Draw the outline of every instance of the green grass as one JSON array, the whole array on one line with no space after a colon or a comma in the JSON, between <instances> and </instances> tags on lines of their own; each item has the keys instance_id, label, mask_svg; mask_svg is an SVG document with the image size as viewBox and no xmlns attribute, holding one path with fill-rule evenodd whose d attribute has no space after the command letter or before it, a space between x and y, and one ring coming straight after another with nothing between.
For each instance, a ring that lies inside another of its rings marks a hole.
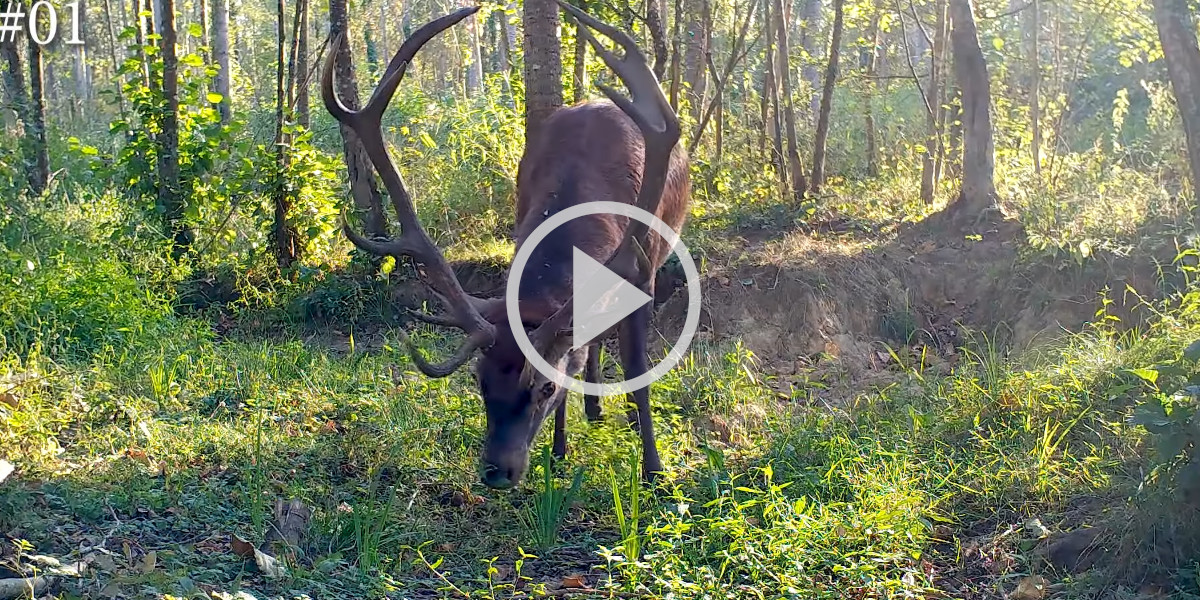
<instances>
[{"instance_id":1,"label":"green grass","mask_svg":"<svg viewBox=\"0 0 1200 600\"><path fill-rule=\"evenodd\" d=\"M1027 355L1009 356L987 336L975 335L948 376L924 371L925 360L895 361L901 370L885 388L864 388L848 400L833 402L817 384L783 400L772 386L772 368L735 341L698 342L679 367L654 386L655 420L667 476L655 491L637 487L638 440L623 422L620 399L605 399L606 423L587 425L578 397L569 398L569 459L513 492L496 492L478 484L476 464L484 430L482 406L469 373L435 381L419 375L387 321L382 282L361 283L312 273L278 285L268 300L227 313L175 314L163 241L132 225L132 237L116 236L113 223L131 223L116 201L98 201L92 215L51 203L41 212L0 208L0 318L0 456L18 469L0 488L0 565L29 564L31 553L94 562L88 578L66 580L63 597L96 597L105 589L135 598L203 598L247 589L257 596L503 598L580 584L597 596L800 598L978 597L1011 593L1025 577L1045 577L1060 598L1131 597L1146 584L1181 598L1197 596L1196 511L1175 474L1186 474L1194 443L1159 457L1163 436L1130 419L1152 397L1188 406L1171 388L1150 386L1139 373L1162 364L1194 369L1181 354L1200 334L1197 292L1145 308L1157 314L1142 331L1122 332L1103 324ZM270 579L230 548L232 534L257 544L272 536L276 501L296 498L313 510L299 545L278 554L288 576ZM1045 563L1043 535L1102 525L1107 546L1137 559L1102 563L1075 575ZM324 321L356 334L360 320L379 326L372 343L331 344L312 329ZM431 330L413 337L442 353L456 341ZM228 318L240 325L219 335L213 327Z\"/></svg>"},{"instance_id":2,"label":"green grass","mask_svg":"<svg viewBox=\"0 0 1200 600\"><path fill-rule=\"evenodd\" d=\"M883 597L940 589L962 561L971 560L967 546L1035 517L1052 528L1071 525L1067 507L1078 498L1098 498L1121 510L1135 510L1142 433L1124 420L1132 404L1112 394L1122 369L1176 355L1200 327L1187 319L1161 322L1147 337L1098 332L1073 337L1057 352L1014 364L979 348L948 378L936 379L912 372L905 382L835 409L779 403L744 349L701 348L659 387L654 400L669 477L660 493L642 496L629 481L636 476L636 440L620 422L589 428L572 398L569 465L590 474L573 507L566 499L532 524L526 516L544 510L537 484L505 495L478 486L474 467L483 427L479 402L465 374L437 382L417 375L394 339L380 352L343 354L305 344L283 331L273 340L216 340L201 333L177 336L140 352L55 362L46 357L6 358L0 376L17 406L0 405L0 455L18 466L19 476L0 488L0 528L26 540L41 554L67 555L87 536L132 540L130 564L154 550L158 566L152 573L102 574L132 596L189 595L189 586L274 593L303 591L311 596L443 593L505 596L518 559L529 586L556 584L570 573L585 573L591 586L677 597L700 597L735 589L748 596ZM267 580L225 547L228 534L262 541L276 498L301 498L315 513L304 549L294 557L291 580ZM991 542L1016 558L987 584L1003 589L1026 572L1062 579L1033 560L1032 539L1021 533ZM703 416L718 416L741 432L728 441L701 425ZM558 549L536 557L521 549L545 548L553 526ZM179 332L202 331L202 322L178 321ZM548 477L540 486L572 487ZM618 402L609 401L608 414L620 414Z\"/></svg>"}]
</instances>

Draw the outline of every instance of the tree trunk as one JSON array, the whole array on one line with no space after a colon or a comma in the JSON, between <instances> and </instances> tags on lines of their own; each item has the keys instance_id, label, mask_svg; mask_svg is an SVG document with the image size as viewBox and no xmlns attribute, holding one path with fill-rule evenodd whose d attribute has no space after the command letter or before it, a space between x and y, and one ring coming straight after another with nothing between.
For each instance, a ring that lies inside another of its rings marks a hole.
<instances>
[{"instance_id":1,"label":"tree trunk","mask_svg":"<svg viewBox=\"0 0 1200 600\"><path fill-rule=\"evenodd\" d=\"M468 97L475 97L482 89L483 81L482 54L480 48L480 37L478 33L478 25L477 18L473 16L466 20L470 63L467 68L466 77L466 93Z\"/></svg>"},{"instance_id":2,"label":"tree trunk","mask_svg":"<svg viewBox=\"0 0 1200 600\"><path fill-rule=\"evenodd\" d=\"M815 122L819 109L819 97L816 92L821 84L820 73L817 63L819 59L820 41L817 34L820 30L822 15L822 0L806 0L801 16L804 26L801 30L801 46L807 57L801 70L803 79L807 84L803 93L803 97L808 99L806 108L810 123ZM789 17L785 12L784 18Z\"/></svg>"},{"instance_id":3,"label":"tree trunk","mask_svg":"<svg viewBox=\"0 0 1200 600\"><path fill-rule=\"evenodd\" d=\"M306 129L310 129L311 123L310 100L309 88L311 83L308 63L309 59L309 18L311 11L308 0L299 0L300 21L297 28L295 45L296 49L295 78L296 84L293 109L296 123Z\"/></svg>"},{"instance_id":4,"label":"tree trunk","mask_svg":"<svg viewBox=\"0 0 1200 600\"><path fill-rule=\"evenodd\" d=\"M708 122L715 112L720 117L723 107L723 100L722 95L726 84L730 79L738 61L743 57L742 48L754 11L753 4L748 9L734 40L727 63L723 72L718 72L710 52L706 57L706 64L714 81L713 98L709 103L702 116L694 134L688 146L688 152L692 153L698 145ZM718 125L718 140L721 134L719 122Z\"/></svg>"},{"instance_id":5,"label":"tree trunk","mask_svg":"<svg viewBox=\"0 0 1200 600\"><path fill-rule=\"evenodd\" d=\"M74 45L72 76L76 93L72 99L72 105L75 112L81 114L86 108L87 103L91 96L91 90L90 69L86 44ZM86 15L86 4L85 0L79 0L79 15Z\"/></svg>"},{"instance_id":6,"label":"tree trunk","mask_svg":"<svg viewBox=\"0 0 1200 600\"><path fill-rule=\"evenodd\" d=\"M279 269L288 269L299 259L301 249L296 230L289 220L292 202L287 174L288 166L288 139L284 132L285 124L285 110L290 90L285 85L285 73L287 60L285 52L286 38L286 11L285 0L277 0L276 55L276 94L275 127L276 171L274 195L273 245ZM295 20L297 26L301 18L298 5ZM294 61L295 55L294 51L291 57Z\"/></svg>"},{"instance_id":7,"label":"tree trunk","mask_svg":"<svg viewBox=\"0 0 1200 600\"><path fill-rule=\"evenodd\" d=\"M688 111L694 122L698 121L703 108L707 82L705 57L709 50L710 24L711 18L709 0L687 0L686 13L688 17L685 34L686 46L684 50L684 80L688 89Z\"/></svg>"},{"instance_id":8,"label":"tree trunk","mask_svg":"<svg viewBox=\"0 0 1200 600\"><path fill-rule=\"evenodd\" d=\"M150 0L133 0L135 31L136 41L138 48L138 53L141 64L142 78L142 83L144 87L149 88L151 84L150 79L149 58L145 50L151 31L149 30L150 22L142 13L150 9Z\"/></svg>"},{"instance_id":9,"label":"tree trunk","mask_svg":"<svg viewBox=\"0 0 1200 600\"><path fill-rule=\"evenodd\" d=\"M1197 41L1196 26L1186 0L1153 0L1154 16L1175 98L1183 125L1192 180L1192 193L1197 205L1193 210L1193 220L1200 224L1200 48Z\"/></svg>"},{"instance_id":10,"label":"tree trunk","mask_svg":"<svg viewBox=\"0 0 1200 600\"><path fill-rule=\"evenodd\" d=\"M118 53L117 37L115 31L115 27L111 7L111 0L104 0L103 7L104 11L110 50L111 58L113 65L115 84L115 91L118 102L119 113L124 119L125 113L125 109L123 85L123 77L115 74L116 70L120 68L121 62Z\"/></svg>"},{"instance_id":11,"label":"tree trunk","mask_svg":"<svg viewBox=\"0 0 1200 600\"><path fill-rule=\"evenodd\" d=\"M978 38L971 0L950 0L951 40L954 58L954 69L958 85L962 91L963 131L963 177L961 193L952 209L952 218L960 223L967 219L977 220L994 205L994 145L990 109L990 82L986 63Z\"/></svg>"},{"instance_id":12,"label":"tree trunk","mask_svg":"<svg viewBox=\"0 0 1200 600\"><path fill-rule=\"evenodd\" d=\"M198 12L198 21L201 28L201 45L208 48L208 50L202 53L207 56L211 50L211 37L208 4L208 0L196 0Z\"/></svg>"},{"instance_id":13,"label":"tree trunk","mask_svg":"<svg viewBox=\"0 0 1200 600\"><path fill-rule=\"evenodd\" d=\"M940 93L942 86L942 57L946 34L946 0L937 0L935 4L936 22L936 29L930 56L930 78L928 87L924 90L926 110L926 119L928 131L922 162L921 198L927 205L934 201L937 184L938 150L941 143L941 132L939 128L941 107L942 103ZM917 28L922 27L918 21ZM914 13L914 20L918 16Z\"/></svg>"},{"instance_id":14,"label":"tree trunk","mask_svg":"<svg viewBox=\"0 0 1200 600\"><path fill-rule=\"evenodd\" d=\"M682 67L681 59L682 49L682 25L683 19L682 0L674 0L674 18L672 32L672 46L670 62L670 75L669 102L673 110L678 112L679 108L680 93L682 88L681 81L682 77L681 73Z\"/></svg>"},{"instance_id":15,"label":"tree trunk","mask_svg":"<svg viewBox=\"0 0 1200 600\"><path fill-rule=\"evenodd\" d=\"M1039 42L1041 25L1040 20L1040 5L1039 0L1031 0L1031 4L1028 9L1028 50L1030 75L1029 96L1030 117L1032 130L1031 156L1037 181L1041 183L1041 146L1042 142L1040 94L1041 83L1040 48Z\"/></svg>"},{"instance_id":16,"label":"tree trunk","mask_svg":"<svg viewBox=\"0 0 1200 600\"><path fill-rule=\"evenodd\" d=\"M782 109L786 131L788 171L790 176L790 190L796 201L802 200L807 188L807 183L798 152L794 110L789 73L790 69L788 57L790 56L786 24L782 0L775 0L775 13L776 33L778 44L778 74L783 105Z\"/></svg>"},{"instance_id":17,"label":"tree trunk","mask_svg":"<svg viewBox=\"0 0 1200 600\"><path fill-rule=\"evenodd\" d=\"M873 104L878 86L875 79L879 71L879 61L881 46L881 20L883 11L882 0L876 0L874 8L874 13L871 18L868 35L871 45L865 69L866 81L866 88L864 96L864 108L866 144L866 167L868 177L875 178L879 176L879 159L878 136L873 109Z\"/></svg>"},{"instance_id":18,"label":"tree trunk","mask_svg":"<svg viewBox=\"0 0 1200 600\"><path fill-rule=\"evenodd\" d=\"M217 68L215 79L216 92L222 97L218 107L222 123L228 124L232 116L231 106L232 100L230 61L230 43L229 32L230 0L214 0L213 20L214 56Z\"/></svg>"},{"instance_id":19,"label":"tree trunk","mask_svg":"<svg viewBox=\"0 0 1200 600\"><path fill-rule=\"evenodd\" d=\"M514 46L509 35L510 26L508 13L504 9L499 9L494 12L497 18L498 34L497 51L499 66L503 76L502 81L506 103L511 107L513 102L511 94L511 81L513 68L512 51Z\"/></svg>"},{"instance_id":20,"label":"tree trunk","mask_svg":"<svg viewBox=\"0 0 1200 600\"><path fill-rule=\"evenodd\" d=\"M834 8L834 19L828 60L815 135L814 154L810 191L814 195L818 194L824 182L824 165L826 157L826 150L834 90L839 70L840 46L843 33L843 26L844 0L833 0Z\"/></svg>"},{"instance_id":21,"label":"tree trunk","mask_svg":"<svg viewBox=\"0 0 1200 600\"><path fill-rule=\"evenodd\" d=\"M584 99L587 85L586 58L587 44L586 37L579 32L583 25L576 23L576 32L573 59L572 88L573 94L572 103L579 103ZM579 0L578 5L581 10L587 10L586 0Z\"/></svg>"},{"instance_id":22,"label":"tree trunk","mask_svg":"<svg viewBox=\"0 0 1200 600\"><path fill-rule=\"evenodd\" d=\"M25 77L17 44L15 40L0 41L0 60L3 60L4 72L5 107L11 110L22 127L26 126L29 119L28 112L29 98L26 92Z\"/></svg>"},{"instance_id":23,"label":"tree trunk","mask_svg":"<svg viewBox=\"0 0 1200 600\"><path fill-rule=\"evenodd\" d=\"M160 53L163 61L161 93L165 103L160 132L157 137L158 201L166 220L168 230L173 240L173 254L177 259L186 253L192 243L192 234L185 220L185 203L180 186L178 135L178 81L176 47L175 12L174 0L160 0L155 12L160 38Z\"/></svg>"},{"instance_id":24,"label":"tree trunk","mask_svg":"<svg viewBox=\"0 0 1200 600\"><path fill-rule=\"evenodd\" d=\"M771 157L784 192L784 196L788 196L788 174L782 144L782 126L775 57L775 21L773 17L773 0L764 0L764 23L766 42L763 100L762 105L765 129L771 140L772 153Z\"/></svg>"},{"instance_id":25,"label":"tree trunk","mask_svg":"<svg viewBox=\"0 0 1200 600\"><path fill-rule=\"evenodd\" d=\"M525 58L524 73L526 96L525 119L525 131L527 144L535 139L545 118L563 105L562 83L562 66L558 34L559 20L559 9L554 0L526 0L523 14Z\"/></svg>"},{"instance_id":26,"label":"tree trunk","mask_svg":"<svg viewBox=\"0 0 1200 600\"><path fill-rule=\"evenodd\" d=\"M653 64L652 68L657 78L661 81L665 75L668 58L665 24L664 22L665 16L662 12L659 0L647 0L646 7L646 24L652 40L653 56ZM579 6L583 8L583 3Z\"/></svg>"},{"instance_id":27,"label":"tree trunk","mask_svg":"<svg viewBox=\"0 0 1200 600\"><path fill-rule=\"evenodd\" d=\"M343 156L348 172L352 195L356 210L364 216L364 233L369 237L386 236L388 229L382 203L382 198L365 150L356 134L347 125L339 125L343 141ZM349 109L354 110L359 106L358 89L348 39L344 39L342 44L329 50L335 52L335 78L339 96ZM348 32L347 0L329 0L330 40L337 40Z\"/></svg>"}]
</instances>

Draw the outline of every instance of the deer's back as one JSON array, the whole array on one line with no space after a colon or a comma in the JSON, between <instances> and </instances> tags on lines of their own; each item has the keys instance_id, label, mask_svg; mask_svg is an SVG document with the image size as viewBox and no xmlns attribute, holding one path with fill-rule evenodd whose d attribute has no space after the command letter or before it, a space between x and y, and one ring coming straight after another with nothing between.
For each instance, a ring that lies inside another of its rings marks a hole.
<instances>
[{"instance_id":1,"label":"deer's back","mask_svg":"<svg viewBox=\"0 0 1200 600\"><path fill-rule=\"evenodd\" d=\"M609 101L592 101L561 109L547 118L537 139L529 140L518 171L515 238L518 248L539 225L554 214L575 205L595 201L635 203L642 179L644 140L635 122ZM570 297L573 246L602 263L607 261L619 245L628 224L628 218L598 214L572 220L551 232L533 251L522 276L521 301L530 305L527 321L545 317ZM690 188L686 151L678 144L673 152L662 198L655 215L678 232L686 219ZM660 237L652 234L649 255L657 268L665 259L670 250Z\"/></svg>"}]
</instances>

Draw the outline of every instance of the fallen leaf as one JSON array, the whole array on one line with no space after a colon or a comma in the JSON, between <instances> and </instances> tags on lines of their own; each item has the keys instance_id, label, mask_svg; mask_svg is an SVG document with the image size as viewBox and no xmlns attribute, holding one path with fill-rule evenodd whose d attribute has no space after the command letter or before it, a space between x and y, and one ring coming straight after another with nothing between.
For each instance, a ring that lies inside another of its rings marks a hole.
<instances>
[{"instance_id":1,"label":"fallen leaf","mask_svg":"<svg viewBox=\"0 0 1200 600\"><path fill-rule=\"evenodd\" d=\"M1021 579L1016 589L1011 596L1011 600L1039 600L1045 597L1048 581L1044 578L1040 576L1030 576Z\"/></svg>"},{"instance_id":2,"label":"fallen leaf","mask_svg":"<svg viewBox=\"0 0 1200 600\"><path fill-rule=\"evenodd\" d=\"M435 550L441 553L449 553L454 552L457 548L457 544L450 542L445 542L436 546Z\"/></svg>"},{"instance_id":3,"label":"fallen leaf","mask_svg":"<svg viewBox=\"0 0 1200 600\"><path fill-rule=\"evenodd\" d=\"M261 572L267 577L272 579L285 577L287 573L286 568L274 557L254 548L254 556L256 564Z\"/></svg>"},{"instance_id":4,"label":"fallen leaf","mask_svg":"<svg viewBox=\"0 0 1200 600\"><path fill-rule=\"evenodd\" d=\"M10 475L16 470L13 464L5 460L0 459L0 484Z\"/></svg>"},{"instance_id":5,"label":"fallen leaf","mask_svg":"<svg viewBox=\"0 0 1200 600\"><path fill-rule=\"evenodd\" d=\"M254 556L255 550L254 546L245 540L234 534L232 534L230 544L233 554L243 558L251 558Z\"/></svg>"},{"instance_id":6,"label":"fallen leaf","mask_svg":"<svg viewBox=\"0 0 1200 600\"><path fill-rule=\"evenodd\" d=\"M156 569L157 555L156 551L149 551L143 558L141 562L140 570L144 575L152 572Z\"/></svg>"},{"instance_id":7,"label":"fallen leaf","mask_svg":"<svg viewBox=\"0 0 1200 600\"><path fill-rule=\"evenodd\" d=\"M576 575L571 575L564 577L561 581L561 587L564 588L577 589L586 587L586 583L582 575Z\"/></svg>"},{"instance_id":8,"label":"fallen leaf","mask_svg":"<svg viewBox=\"0 0 1200 600\"><path fill-rule=\"evenodd\" d=\"M17 408L18 402L16 396L9 392L0 393L0 404L4 404L9 406L13 408Z\"/></svg>"}]
</instances>

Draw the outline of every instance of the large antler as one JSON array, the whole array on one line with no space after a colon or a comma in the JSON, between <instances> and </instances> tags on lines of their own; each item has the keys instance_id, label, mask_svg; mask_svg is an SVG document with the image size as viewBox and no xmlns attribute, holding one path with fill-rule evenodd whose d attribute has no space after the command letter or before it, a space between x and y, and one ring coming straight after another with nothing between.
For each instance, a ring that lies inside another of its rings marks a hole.
<instances>
[{"instance_id":1,"label":"large antler","mask_svg":"<svg viewBox=\"0 0 1200 600\"><path fill-rule=\"evenodd\" d=\"M644 55L630 36L616 28L598 20L564 0L556 0L560 7L586 26L578 28L578 35L583 35L596 52L624 84L630 93L629 99L606 85L598 86L605 95L634 121L642 133L645 147L641 186L636 201L636 206L652 214L656 214L664 190L672 153L680 137L681 131L677 115L671 107ZM645 252L648 226L640 221L631 218L623 241L607 264L639 285L649 280L653 269ZM532 343L544 357L562 346L563 335L570 329L571 305L570 300L529 335ZM620 57L599 43L588 28L594 29L609 38L625 51Z\"/></svg>"},{"instance_id":2,"label":"large antler","mask_svg":"<svg viewBox=\"0 0 1200 600\"><path fill-rule=\"evenodd\" d=\"M354 131L361 141L369 158L383 181L401 225L399 238L369 239L354 230L343 217L343 228L348 238L360 249L375 254L397 258L408 256L425 265L430 286L444 299L456 316L452 323L467 332L467 339L455 354L443 363L430 364L405 335L405 341L418 368L431 377L446 377L470 359L476 349L489 347L495 339L495 328L480 313L473 298L466 293L440 251L423 228L416 214L413 202L385 145L381 123L382 117L415 54L432 38L477 11L479 7L468 7L431 21L416 31L402 45L390 62L379 83L364 107L356 112L345 107L334 91L334 66L336 53L344 41L341 36L335 40L325 61L322 79L322 95L326 108L336 119Z\"/></svg>"}]
</instances>

